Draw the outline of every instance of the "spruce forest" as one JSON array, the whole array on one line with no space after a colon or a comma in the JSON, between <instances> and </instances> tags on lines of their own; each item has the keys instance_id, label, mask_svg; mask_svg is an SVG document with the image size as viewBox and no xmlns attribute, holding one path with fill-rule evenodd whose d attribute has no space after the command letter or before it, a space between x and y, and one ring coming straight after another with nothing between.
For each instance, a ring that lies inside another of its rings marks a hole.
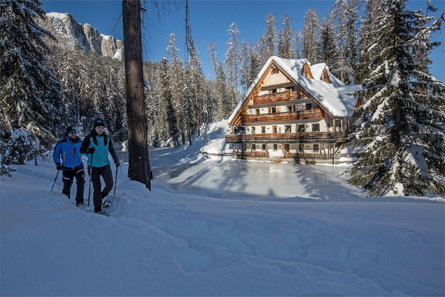
<instances>
[{"instance_id":1,"label":"spruce forest","mask_svg":"<svg viewBox=\"0 0 445 297\"><path fill-rule=\"evenodd\" d=\"M148 141L151 146L169 146L192 145L192 136L200 133L201 124L220 121L229 117L269 57L273 55L288 59L306 58L311 64L326 63L332 73L346 84L362 84L362 90L357 94L365 103L356 110L361 120L348 142L358 151L357 160L349 171L351 183L362 188L372 196L445 194L445 110L444 85L429 73L430 52L441 43L432 40L432 34L440 30L444 15L425 1L425 10L408 11L407 0L336 0L327 18L320 18L313 9L306 11L303 28L299 31L292 27L291 15L277 17L271 14L257 26L264 26L264 34L256 41L239 40L237 24L232 23L227 30L227 39L226 48L217 49L209 35L209 46L199 56L196 48L180 49L174 32L170 35L164 59L160 61L147 61L143 64ZM2 0L0 4L0 149L2 172L8 174L8 164L21 164L49 151L68 125L74 126L87 133L96 117L104 118L114 140L122 142L127 138L127 122L124 62L81 50L67 50L59 46L53 36L38 25L36 19L46 17L39 0ZM199 58L211 60L215 79L205 78ZM180 56L186 49L190 52L186 62Z\"/></svg>"}]
</instances>

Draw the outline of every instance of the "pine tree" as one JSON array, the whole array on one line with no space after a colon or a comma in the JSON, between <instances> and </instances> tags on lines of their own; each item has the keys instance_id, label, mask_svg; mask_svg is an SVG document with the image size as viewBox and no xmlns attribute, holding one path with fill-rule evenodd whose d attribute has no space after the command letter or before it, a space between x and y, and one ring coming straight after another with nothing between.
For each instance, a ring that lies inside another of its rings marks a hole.
<instances>
[{"instance_id":1,"label":"pine tree","mask_svg":"<svg viewBox=\"0 0 445 297\"><path fill-rule=\"evenodd\" d=\"M358 40L357 36L358 28L358 10L359 0L349 0L348 4L345 11L346 20L345 24L346 36L346 54L347 72L348 76L346 82L355 83L357 75L358 51Z\"/></svg>"},{"instance_id":2,"label":"pine tree","mask_svg":"<svg viewBox=\"0 0 445 297\"><path fill-rule=\"evenodd\" d=\"M313 9L309 9L305 14L303 34L303 57L312 63L318 63L318 58L317 60L319 50L317 38L318 34L319 26L319 21L318 17L316 13Z\"/></svg>"},{"instance_id":3,"label":"pine tree","mask_svg":"<svg viewBox=\"0 0 445 297\"><path fill-rule=\"evenodd\" d=\"M376 42L376 37L374 33L378 28L379 24L377 21L382 14L381 8L383 4L383 0L367 0L365 10L366 17L362 22L360 29L360 37L358 43L359 52L360 52L359 58L359 62L357 68L357 79L358 83L362 84L365 78L369 76L371 72L368 66L370 62L371 57L367 50L370 46Z\"/></svg>"},{"instance_id":4,"label":"pine tree","mask_svg":"<svg viewBox=\"0 0 445 297\"><path fill-rule=\"evenodd\" d=\"M335 35L333 26L331 18L329 18L324 20L320 27L320 38L319 36L320 43L319 47L321 52L319 52L320 56L319 60L329 65L335 65L337 61L338 57L335 41Z\"/></svg>"},{"instance_id":5,"label":"pine tree","mask_svg":"<svg viewBox=\"0 0 445 297\"><path fill-rule=\"evenodd\" d=\"M185 119L184 117L186 135L190 146L192 145L192 136L194 132L195 119L193 117L194 95L192 72L192 71L189 65L185 66L185 70L184 74L185 80L184 88L182 97L184 101L183 103L184 113Z\"/></svg>"},{"instance_id":6,"label":"pine tree","mask_svg":"<svg viewBox=\"0 0 445 297\"><path fill-rule=\"evenodd\" d=\"M427 17L420 11L411 11L406 9L406 0L383 0L381 16L377 20L379 25L376 30L368 33L374 36L375 42L368 47L370 76L364 80L363 90L358 94L367 100L358 110L361 115L361 128L353 135L356 147L360 148L357 160L349 172L351 176L349 182L361 187L371 195L416 195L445 194L445 185L439 180L445 176L445 124L443 84L434 79L429 73L427 66L429 62L421 52L425 50L427 55L437 43L429 42L431 33L439 29L439 24L443 19L443 15L436 21Z\"/></svg>"},{"instance_id":7,"label":"pine tree","mask_svg":"<svg viewBox=\"0 0 445 297\"><path fill-rule=\"evenodd\" d=\"M165 57L162 61L161 86L162 84L162 100L165 107L166 116L166 120L168 124L168 131L169 135L175 147L179 145L178 136L179 132L177 126L176 127L177 122L175 110L172 103L172 95L170 87L169 70L168 72L167 60Z\"/></svg>"},{"instance_id":8,"label":"pine tree","mask_svg":"<svg viewBox=\"0 0 445 297\"><path fill-rule=\"evenodd\" d=\"M218 72L219 66L218 64L216 54L217 56L216 47L212 40L209 46L209 52L212 62L213 68L215 75L216 94L217 98L217 117L220 122L224 119L223 104L223 95L225 92L224 87L225 89L225 81L221 82L221 79Z\"/></svg>"},{"instance_id":9,"label":"pine tree","mask_svg":"<svg viewBox=\"0 0 445 297\"><path fill-rule=\"evenodd\" d=\"M217 73L217 80L219 92L221 93L222 106L224 118L231 114L232 109L232 105L231 102L229 98L229 90L230 86L227 83L225 73L223 66L224 65L220 62L218 66Z\"/></svg>"},{"instance_id":10,"label":"pine tree","mask_svg":"<svg viewBox=\"0 0 445 297\"><path fill-rule=\"evenodd\" d=\"M247 46L246 40L242 42L241 51L241 57L240 55L241 61L241 70L240 68L241 76L240 83L243 88L245 93L250 85L249 86L250 70L250 63L251 61L249 48Z\"/></svg>"},{"instance_id":11,"label":"pine tree","mask_svg":"<svg viewBox=\"0 0 445 297\"><path fill-rule=\"evenodd\" d=\"M169 44L167 48L167 55L170 65L170 84L169 84L173 98L173 106L177 113L177 126L181 135L181 139L183 144L185 143L185 129L183 105L183 101L182 94L184 86L184 82L182 65L183 63L179 55L179 50L176 46L176 37L174 33L170 33Z\"/></svg>"},{"instance_id":12,"label":"pine tree","mask_svg":"<svg viewBox=\"0 0 445 297\"><path fill-rule=\"evenodd\" d=\"M201 134L201 128L203 113L203 101L205 97L205 80L204 75L202 69L201 61L199 59L197 50L195 47L195 51L191 53L188 65L188 72L191 77L191 84L193 95L192 108L192 112L194 116L194 122L196 126L196 130L199 138Z\"/></svg>"},{"instance_id":13,"label":"pine tree","mask_svg":"<svg viewBox=\"0 0 445 297\"><path fill-rule=\"evenodd\" d=\"M249 86L254 82L262 67L260 54L257 49L252 47L252 44L249 45L250 59L250 76L248 82L247 82Z\"/></svg>"},{"instance_id":14,"label":"pine tree","mask_svg":"<svg viewBox=\"0 0 445 297\"><path fill-rule=\"evenodd\" d=\"M292 46L293 42L293 30L291 26L290 18L286 15L287 16L284 16L282 21L283 27L283 28L279 33L278 54L279 57L287 59L294 59L295 57L295 52Z\"/></svg>"},{"instance_id":15,"label":"pine tree","mask_svg":"<svg viewBox=\"0 0 445 297\"><path fill-rule=\"evenodd\" d=\"M302 59L303 57L303 48L304 40L302 32L296 31L294 41L295 39L294 48L295 54L297 59Z\"/></svg>"},{"instance_id":16,"label":"pine tree","mask_svg":"<svg viewBox=\"0 0 445 297\"><path fill-rule=\"evenodd\" d=\"M60 93L60 84L55 78L54 74L47 68L45 55L49 55L51 51L42 38L46 36L52 37L49 32L43 29L36 23L35 19L44 18L45 14L41 7L41 2L37 0L2 0L0 4L0 74L1 122L5 125L4 129L9 129L12 133L12 129L23 128L30 131L36 135L47 144L55 138L53 133L60 125L60 115L64 113Z\"/></svg>"},{"instance_id":17,"label":"pine tree","mask_svg":"<svg viewBox=\"0 0 445 297\"><path fill-rule=\"evenodd\" d=\"M270 13L269 13L266 18L266 29L265 33L261 36L260 40L260 44L261 60L262 58L261 64L264 65L269 58L274 55L275 55L276 49L276 30L275 17Z\"/></svg>"},{"instance_id":18,"label":"pine tree","mask_svg":"<svg viewBox=\"0 0 445 297\"><path fill-rule=\"evenodd\" d=\"M238 78L240 58L240 53L238 36L239 32L235 23L232 23L229 28L228 32L230 37L226 44L227 48L224 62L226 66L227 74L230 85L232 90L230 91L232 108L234 108L238 103L238 98L236 98L236 91L238 87Z\"/></svg>"}]
</instances>

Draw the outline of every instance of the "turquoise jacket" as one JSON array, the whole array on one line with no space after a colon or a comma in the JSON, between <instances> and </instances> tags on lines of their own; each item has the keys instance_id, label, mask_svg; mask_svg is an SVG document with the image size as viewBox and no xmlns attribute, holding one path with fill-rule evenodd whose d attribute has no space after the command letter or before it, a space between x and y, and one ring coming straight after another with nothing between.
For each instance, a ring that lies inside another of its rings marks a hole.
<instances>
[{"instance_id":1,"label":"turquoise jacket","mask_svg":"<svg viewBox=\"0 0 445 297\"><path fill-rule=\"evenodd\" d=\"M87 161L88 166L98 167L102 167L110 165L110 162L108 157L108 153L110 153L112 157L115 164L118 164L119 162L117 155L115 151L110 137L105 134L105 133L100 136L93 130L88 137L86 137L82 143L80 151L82 153L87 154L88 149L91 147L95 147L95 152L92 154L88 154L88 163Z\"/></svg>"}]
</instances>

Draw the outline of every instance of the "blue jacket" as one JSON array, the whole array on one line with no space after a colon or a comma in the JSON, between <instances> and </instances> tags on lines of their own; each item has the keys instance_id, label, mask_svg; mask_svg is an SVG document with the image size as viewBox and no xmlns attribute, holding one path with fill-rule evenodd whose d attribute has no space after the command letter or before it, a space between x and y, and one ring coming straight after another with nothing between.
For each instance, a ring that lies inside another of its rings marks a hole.
<instances>
[{"instance_id":1,"label":"blue jacket","mask_svg":"<svg viewBox=\"0 0 445 297\"><path fill-rule=\"evenodd\" d=\"M89 136L85 138L82 144L81 153L87 153L88 148L93 147L95 148L95 152L92 155L88 153L88 166L98 167L102 167L110 165L110 162L108 157L108 153L110 153L113 159L115 164L119 163L117 155L115 151L110 137L104 133L100 136L93 131ZM92 164L91 161L91 156L92 158Z\"/></svg>"},{"instance_id":2,"label":"blue jacket","mask_svg":"<svg viewBox=\"0 0 445 297\"><path fill-rule=\"evenodd\" d=\"M80 155L81 139L77 138L72 142L67 135L65 138L57 143L54 149L53 156L54 161L56 164L60 163L67 169L73 169L80 166L83 166L82 161Z\"/></svg>"}]
</instances>

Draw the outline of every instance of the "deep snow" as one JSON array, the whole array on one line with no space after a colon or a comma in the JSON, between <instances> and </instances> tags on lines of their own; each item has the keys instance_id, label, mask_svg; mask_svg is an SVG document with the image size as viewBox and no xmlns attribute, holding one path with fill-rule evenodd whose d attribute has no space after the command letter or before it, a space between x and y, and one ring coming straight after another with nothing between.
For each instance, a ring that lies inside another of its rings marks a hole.
<instances>
[{"instance_id":1,"label":"deep snow","mask_svg":"<svg viewBox=\"0 0 445 297\"><path fill-rule=\"evenodd\" d=\"M360 295L375 296L395 295L420 296L445 296L445 205L442 199L419 199L398 197L371 199L346 183L340 174L345 167L314 166L233 160L229 158L208 158L199 154L199 149L209 143L203 150L214 151L224 130L223 124L214 124L204 131L204 135L190 147L151 149L150 156L155 176L152 192L126 178L126 155L121 153L123 164L119 174L115 201L110 218L79 210L60 193L62 186L60 178L51 194L50 189L56 172L50 158L42 160L37 167L32 164L15 167L14 178L0 177L1 246L0 295L81 295L258 296L356 296Z\"/></svg>"}]
</instances>

